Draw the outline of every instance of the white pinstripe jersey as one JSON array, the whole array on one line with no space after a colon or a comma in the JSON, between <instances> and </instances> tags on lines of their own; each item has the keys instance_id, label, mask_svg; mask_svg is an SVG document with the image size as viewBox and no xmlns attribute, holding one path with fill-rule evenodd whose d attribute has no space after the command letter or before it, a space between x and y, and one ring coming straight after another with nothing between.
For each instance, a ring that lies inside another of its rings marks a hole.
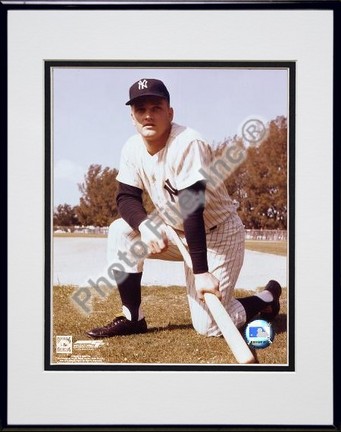
<instances>
[{"instance_id":1,"label":"white pinstripe jersey","mask_svg":"<svg viewBox=\"0 0 341 432\"><path fill-rule=\"evenodd\" d=\"M118 181L147 191L159 214L166 224L183 231L183 225L177 192L186 188L201 180L207 180L204 215L205 227L209 229L225 221L231 213L235 213L236 209L223 183L223 179L210 175L213 159L211 147L204 141L200 134L192 129L172 123L171 132L165 147L153 155L149 154L141 136L137 134L131 137L125 144L122 150L118 177ZM186 206L189 214L198 201L194 202L189 195Z\"/></svg>"}]
</instances>

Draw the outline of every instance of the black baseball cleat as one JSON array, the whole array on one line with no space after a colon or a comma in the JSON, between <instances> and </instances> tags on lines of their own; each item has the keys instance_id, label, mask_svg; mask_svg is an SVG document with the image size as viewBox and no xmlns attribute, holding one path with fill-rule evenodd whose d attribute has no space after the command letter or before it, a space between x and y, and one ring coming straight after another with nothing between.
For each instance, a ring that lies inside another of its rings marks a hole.
<instances>
[{"instance_id":1,"label":"black baseball cleat","mask_svg":"<svg viewBox=\"0 0 341 432\"><path fill-rule=\"evenodd\" d=\"M146 322L144 318L138 321L132 321L128 320L125 316L121 315L116 317L113 321L103 327L95 328L87 332L87 336L88 335L93 338L104 338L116 336L130 335L135 334L143 333L147 332L147 326Z\"/></svg>"},{"instance_id":2,"label":"black baseball cleat","mask_svg":"<svg viewBox=\"0 0 341 432\"><path fill-rule=\"evenodd\" d=\"M260 313L260 318L268 321L272 321L278 314L280 309L280 302L279 300L282 292L282 288L278 282L274 280L270 280L267 284L264 289L265 290L270 291L273 296L273 301L268 304L266 308L262 311Z\"/></svg>"}]
</instances>

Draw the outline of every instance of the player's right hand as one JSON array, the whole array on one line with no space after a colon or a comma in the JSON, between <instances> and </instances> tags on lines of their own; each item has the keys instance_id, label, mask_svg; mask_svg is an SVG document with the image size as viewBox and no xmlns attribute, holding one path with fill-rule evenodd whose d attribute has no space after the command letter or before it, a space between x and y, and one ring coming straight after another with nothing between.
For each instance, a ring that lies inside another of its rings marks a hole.
<instances>
[{"instance_id":1,"label":"player's right hand","mask_svg":"<svg viewBox=\"0 0 341 432\"><path fill-rule=\"evenodd\" d=\"M222 296L220 291L219 290L219 280L212 274L208 272L204 273L196 274L194 274L195 283L195 287L198 295L199 300L204 301L204 294L207 293L211 293L215 295L221 300Z\"/></svg>"},{"instance_id":2,"label":"player's right hand","mask_svg":"<svg viewBox=\"0 0 341 432\"><path fill-rule=\"evenodd\" d=\"M147 219L140 224L138 228L140 232L141 236L141 241L147 246L149 254L155 254L160 253L166 250L168 246L168 239L165 230L162 229L162 227L158 227L159 236L148 226Z\"/></svg>"}]
</instances>

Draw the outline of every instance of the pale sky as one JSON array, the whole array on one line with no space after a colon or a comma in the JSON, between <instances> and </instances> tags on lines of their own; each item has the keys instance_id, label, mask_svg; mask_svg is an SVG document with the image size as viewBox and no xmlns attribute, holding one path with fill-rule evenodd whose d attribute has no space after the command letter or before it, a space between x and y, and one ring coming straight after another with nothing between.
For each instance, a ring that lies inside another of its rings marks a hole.
<instances>
[{"instance_id":1,"label":"pale sky","mask_svg":"<svg viewBox=\"0 0 341 432\"><path fill-rule=\"evenodd\" d=\"M288 116L288 69L280 69L204 68L109 68L55 67L53 71L52 98L53 102L52 119L53 140L52 147L54 170L54 205L67 203L73 205L79 204L80 195L77 184L83 181L86 172L91 164L99 164L103 167L118 168L121 148L125 142L135 131L130 116L130 108L124 104L129 98L129 87L141 78L157 78L162 80L170 91L171 103L175 113L174 121L197 130L211 143L218 143L229 137L240 134L243 123L250 118L257 118L266 123L280 115Z\"/></svg>"}]
</instances>

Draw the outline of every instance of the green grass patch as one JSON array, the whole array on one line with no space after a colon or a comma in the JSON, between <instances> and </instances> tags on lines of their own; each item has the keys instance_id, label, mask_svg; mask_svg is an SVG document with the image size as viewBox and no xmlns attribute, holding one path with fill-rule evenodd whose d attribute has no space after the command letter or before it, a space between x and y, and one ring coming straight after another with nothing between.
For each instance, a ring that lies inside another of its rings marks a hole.
<instances>
[{"instance_id":1,"label":"green grass patch","mask_svg":"<svg viewBox=\"0 0 341 432\"><path fill-rule=\"evenodd\" d=\"M105 238L108 236L105 234L87 233L70 233L64 232L66 233L54 233L53 236L54 237L76 238Z\"/></svg>"},{"instance_id":2,"label":"green grass patch","mask_svg":"<svg viewBox=\"0 0 341 432\"><path fill-rule=\"evenodd\" d=\"M272 254L284 256L288 255L287 254L287 242L285 241L275 241L253 240L246 240L245 247L249 250L255 251Z\"/></svg>"},{"instance_id":3,"label":"green grass patch","mask_svg":"<svg viewBox=\"0 0 341 432\"><path fill-rule=\"evenodd\" d=\"M266 253L278 255L283 256L287 255L287 241L277 241L255 240L246 240L245 247L249 250ZM71 238L105 238L108 236L104 234L84 233L54 233L54 237Z\"/></svg>"},{"instance_id":4,"label":"green grass patch","mask_svg":"<svg viewBox=\"0 0 341 432\"><path fill-rule=\"evenodd\" d=\"M53 363L68 361L78 363L80 358L90 364L93 358L97 362L127 364L135 363L146 364L235 364L235 360L223 337L205 337L196 333L192 326L185 288L176 286L166 287L155 286L142 288L143 307L148 325L148 330L147 334L125 336L103 339L104 345L95 349L78 351L74 350L72 354L56 354L55 341L57 335L72 335L74 343L78 340L91 340L86 336L86 331L95 327L104 325L111 321L121 310L118 292L116 288L107 291L107 295L104 299L94 295L92 304L93 310L91 314L86 315L77 308L71 299L71 295L78 288L71 286L54 286L53 291ZM271 364L287 364L287 290L284 288L281 300L281 311L273 324L275 335L274 341L270 347L257 351L258 363ZM237 289L236 296L241 297L254 294L251 292Z\"/></svg>"}]
</instances>

